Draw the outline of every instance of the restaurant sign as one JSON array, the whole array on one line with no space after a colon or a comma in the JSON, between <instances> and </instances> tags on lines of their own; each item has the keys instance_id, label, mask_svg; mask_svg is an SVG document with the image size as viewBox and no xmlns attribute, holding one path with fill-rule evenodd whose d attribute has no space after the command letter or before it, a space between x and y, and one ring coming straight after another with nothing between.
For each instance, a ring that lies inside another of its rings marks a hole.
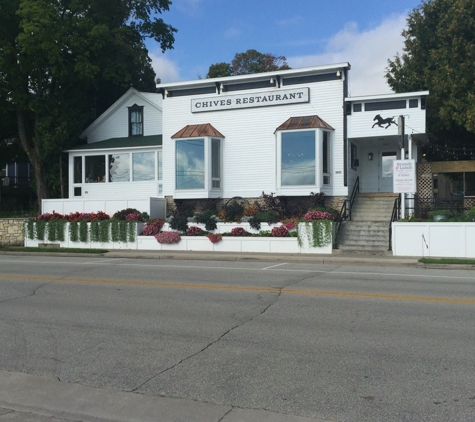
<instances>
[{"instance_id":1,"label":"restaurant sign","mask_svg":"<svg viewBox=\"0 0 475 422\"><path fill-rule=\"evenodd\" d=\"M309 87L304 88L286 89L256 93L251 93L231 95L224 94L220 96L205 98L191 100L192 113L224 110L257 107L262 107L280 105L285 105L303 103L309 103Z\"/></svg>"},{"instance_id":2,"label":"restaurant sign","mask_svg":"<svg viewBox=\"0 0 475 422\"><path fill-rule=\"evenodd\" d=\"M415 160L411 159L409 160L393 160L393 193L416 193L416 165Z\"/></svg>"}]
</instances>

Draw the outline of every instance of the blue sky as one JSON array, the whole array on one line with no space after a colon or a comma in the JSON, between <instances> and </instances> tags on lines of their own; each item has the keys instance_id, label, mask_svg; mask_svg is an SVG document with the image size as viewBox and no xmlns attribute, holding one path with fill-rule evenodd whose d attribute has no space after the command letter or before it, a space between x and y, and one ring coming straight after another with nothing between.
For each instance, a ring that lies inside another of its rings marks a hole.
<instances>
[{"instance_id":1,"label":"blue sky","mask_svg":"<svg viewBox=\"0 0 475 422\"><path fill-rule=\"evenodd\" d=\"M162 14L163 20L178 29L174 49L163 54L155 43L147 43L155 71L163 82L171 82L204 78L211 64L231 61L235 54L251 49L286 57L290 67L295 68L343 62L349 62L352 66L350 77L350 92L352 96L377 94L391 92L384 79L384 71L388 59L402 51L403 41L401 33L405 26L408 13L421 4L421 0L399 0L395 1L381 0L290 0L173 0L169 11Z\"/></svg>"}]
</instances>

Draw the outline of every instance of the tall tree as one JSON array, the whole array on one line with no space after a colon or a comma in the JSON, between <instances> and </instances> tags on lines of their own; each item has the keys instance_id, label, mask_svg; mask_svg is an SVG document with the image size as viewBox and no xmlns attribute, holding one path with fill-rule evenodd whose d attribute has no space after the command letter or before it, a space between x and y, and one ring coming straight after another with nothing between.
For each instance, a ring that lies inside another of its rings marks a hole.
<instances>
[{"instance_id":1,"label":"tall tree","mask_svg":"<svg viewBox=\"0 0 475 422\"><path fill-rule=\"evenodd\" d=\"M250 49L242 53L236 53L231 63L227 63L223 62L210 65L206 78L241 75L246 74L261 73L280 70L290 69L284 56L277 56L270 53L261 53L254 49Z\"/></svg>"},{"instance_id":2,"label":"tall tree","mask_svg":"<svg viewBox=\"0 0 475 422\"><path fill-rule=\"evenodd\" d=\"M61 150L75 143L82 129L122 94L131 84L140 89L154 90L155 75L144 42L147 37L151 37L160 44L162 51L172 48L176 29L153 16L169 9L170 0L58 0L53 2L48 0L2 0L0 8L0 105L5 104L14 112L17 125L16 135L20 140L34 171L38 201L49 197L50 191L57 184Z\"/></svg>"},{"instance_id":3,"label":"tall tree","mask_svg":"<svg viewBox=\"0 0 475 422\"><path fill-rule=\"evenodd\" d=\"M405 39L402 55L397 55L394 60L389 60L386 75L388 83L395 92L429 90L430 94L427 100L427 126L432 146L432 154L437 160L447 155L446 144L451 151L457 151L456 157L463 159L463 150L467 152L465 159L470 158L469 152L475 153L475 2L471 0L428 0L412 11L407 20L407 27L402 34Z\"/></svg>"}]
</instances>

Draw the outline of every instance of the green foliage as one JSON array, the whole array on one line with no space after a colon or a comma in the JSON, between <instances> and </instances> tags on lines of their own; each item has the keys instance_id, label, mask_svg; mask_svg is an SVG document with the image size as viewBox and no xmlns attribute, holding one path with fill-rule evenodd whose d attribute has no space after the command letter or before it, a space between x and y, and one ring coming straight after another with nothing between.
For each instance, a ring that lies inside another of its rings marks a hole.
<instances>
[{"instance_id":1,"label":"green foliage","mask_svg":"<svg viewBox=\"0 0 475 422\"><path fill-rule=\"evenodd\" d=\"M259 73L290 69L287 63L286 57L282 56L277 56L270 53L261 53L254 49L250 49L241 53L236 53L231 63L227 63L223 62L210 65L206 78L220 77Z\"/></svg>"},{"instance_id":2,"label":"green foliage","mask_svg":"<svg viewBox=\"0 0 475 422\"><path fill-rule=\"evenodd\" d=\"M84 220L79 222L79 242L87 242L88 240L88 223Z\"/></svg>"},{"instance_id":3,"label":"green foliage","mask_svg":"<svg viewBox=\"0 0 475 422\"><path fill-rule=\"evenodd\" d=\"M123 220L116 220L114 219L110 221L111 233L111 238L112 242L117 242L124 241L126 240L121 240L126 238L126 233L123 232L123 228L125 228L126 224L127 223Z\"/></svg>"},{"instance_id":4,"label":"green foliage","mask_svg":"<svg viewBox=\"0 0 475 422\"><path fill-rule=\"evenodd\" d=\"M210 78L223 77L232 76L232 69L231 64L223 62L220 63L212 64L209 68L206 78Z\"/></svg>"},{"instance_id":5,"label":"green foliage","mask_svg":"<svg viewBox=\"0 0 475 422\"><path fill-rule=\"evenodd\" d=\"M475 218L475 207L470 208L467 212L467 214L470 216L474 216Z\"/></svg>"},{"instance_id":6,"label":"green foliage","mask_svg":"<svg viewBox=\"0 0 475 422\"><path fill-rule=\"evenodd\" d=\"M314 221L301 223L297 227L297 234L299 245L302 245L302 239L306 238L309 246L314 247L322 247L328 244L332 241L332 221L328 220L312 220Z\"/></svg>"},{"instance_id":7,"label":"green foliage","mask_svg":"<svg viewBox=\"0 0 475 422\"><path fill-rule=\"evenodd\" d=\"M471 0L432 0L424 2L409 15L407 28L402 34L405 39L403 53L388 61L386 76L388 83L395 92L405 92L429 90L430 94L427 98L427 128L432 147L428 154L429 159L447 160L445 145L454 148L474 147L475 139L475 86L473 79L475 72L475 2Z\"/></svg>"},{"instance_id":8,"label":"green foliage","mask_svg":"<svg viewBox=\"0 0 475 422\"><path fill-rule=\"evenodd\" d=\"M134 242L135 240L137 229L137 223L133 221L132 222L128 222L127 227L127 241L130 242Z\"/></svg>"},{"instance_id":9,"label":"green foliage","mask_svg":"<svg viewBox=\"0 0 475 422\"><path fill-rule=\"evenodd\" d=\"M429 218L433 219L434 217L438 215L443 216L453 216L453 212L452 212L449 210L433 210L428 213Z\"/></svg>"},{"instance_id":10,"label":"green foliage","mask_svg":"<svg viewBox=\"0 0 475 422\"><path fill-rule=\"evenodd\" d=\"M142 215L142 214L139 210L132 208L129 208L122 210L115 213L112 217L113 219L120 220L126 220L127 215L132 214L138 214Z\"/></svg>"},{"instance_id":11,"label":"green foliage","mask_svg":"<svg viewBox=\"0 0 475 422\"><path fill-rule=\"evenodd\" d=\"M34 221L33 219L29 219L26 224L26 234L28 239L34 239L35 237L35 226Z\"/></svg>"},{"instance_id":12,"label":"green foliage","mask_svg":"<svg viewBox=\"0 0 475 422\"><path fill-rule=\"evenodd\" d=\"M39 240L45 240L46 225L47 225L46 221L42 220L38 220L37 222L36 220L35 230L36 228L36 238Z\"/></svg>"},{"instance_id":13,"label":"green foliage","mask_svg":"<svg viewBox=\"0 0 475 422\"><path fill-rule=\"evenodd\" d=\"M206 210L196 216L196 220L198 223L205 224L205 228L207 231L211 231L216 230L217 227L216 220L215 216L216 212L212 210Z\"/></svg>"},{"instance_id":14,"label":"green foliage","mask_svg":"<svg viewBox=\"0 0 475 422\"><path fill-rule=\"evenodd\" d=\"M69 223L69 237L70 241L74 242L78 242L79 240L79 222L77 221L72 221L70 222Z\"/></svg>"},{"instance_id":15,"label":"green foliage","mask_svg":"<svg viewBox=\"0 0 475 422\"><path fill-rule=\"evenodd\" d=\"M252 229L260 230L261 224L262 223L274 224L278 222L279 220L278 214L274 211L270 210L266 211L263 211L259 212L250 218L249 223Z\"/></svg>"},{"instance_id":16,"label":"green foliage","mask_svg":"<svg viewBox=\"0 0 475 422\"><path fill-rule=\"evenodd\" d=\"M176 29L164 23L160 16L171 4L170 0L79 2L23 0L2 0L0 18L0 134L19 139L34 170L38 200L49 197L51 191L59 192L61 181L58 177L61 160L61 151L74 145L83 129L113 103L132 85L136 88L151 91L155 90L155 76L145 43L146 38L153 38L164 51L172 48ZM6 123L12 120L14 124Z\"/></svg>"},{"instance_id":17,"label":"green foliage","mask_svg":"<svg viewBox=\"0 0 475 422\"><path fill-rule=\"evenodd\" d=\"M47 225L48 241L64 241L65 239L65 233L66 220L60 219L53 219L49 221Z\"/></svg>"},{"instance_id":18,"label":"green foliage","mask_svg":"<svg viewBox=\"0 0 475 422\"><path fill-rule=\"evenodd\" d=\"M187 232L188 224L188 218L184 215L180 215L182 216L177 216L172 219L169 224L171 229L178 231L182 233L186 233Z\"/></svg>"}]
</instances>

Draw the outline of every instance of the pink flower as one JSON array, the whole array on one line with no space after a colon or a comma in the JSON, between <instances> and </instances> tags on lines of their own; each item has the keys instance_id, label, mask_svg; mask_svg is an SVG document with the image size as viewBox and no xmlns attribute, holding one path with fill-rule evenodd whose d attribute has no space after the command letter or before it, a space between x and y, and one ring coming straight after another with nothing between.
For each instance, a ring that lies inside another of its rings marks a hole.
<instances>
[{"instance_id":1,"label":"pink flower","mask_svg":"<svg viewBox=\"0 0 475 422\"><path fill-rule=\"evenodd\" d=\"M213 244L216 243L220 242L222 239L222 234L218 233L214 234L213 233L209 233L206 235L208 238Z\"/></svg>"},{"instance_id":2,"label":"pink flower","mask_svg":"<svg viewBox=\"0 0 475 422\"><path fill-rule=\"evenodd\" d=\"M187 231L187 236L200 236L203 231L200 227L194 226L190 226Z\"/></svg>"},{"instance_id":3,"label":"pink flower","mask_svg":"<svg viewBox=\"0 0 475 422\"><path fill-rule=\"evenodd\" d=\"M289 233L286 227L282 226L278 226L280 227L274 227L271 232L271 235L274 237L288 237L289 235Z\"/></svg>"},{"instance_id":4,"label":"pink flower","mask_svg":"<svg viewBox=\"0 0 475 422\"><path fill-rule=\"evenodd\" d=\"M161 232L156 235L155 236L155 237L159 243L164 244L171 244L178 243L181 239L181 237L179 233L174 231L164 231L166 232Z\"/></svg>"},{"instance_id":5,"label":"pink flower","mask_svg":"<svg viewBox=\"0 0 475 422\"><path fill-rule=\"evenodd\" d=\"M310 222L316 220L334 220L333 216L330 213L322 211L309 211L304 215L303 219L306 221Z\"/></svg>"}]
</instances>

